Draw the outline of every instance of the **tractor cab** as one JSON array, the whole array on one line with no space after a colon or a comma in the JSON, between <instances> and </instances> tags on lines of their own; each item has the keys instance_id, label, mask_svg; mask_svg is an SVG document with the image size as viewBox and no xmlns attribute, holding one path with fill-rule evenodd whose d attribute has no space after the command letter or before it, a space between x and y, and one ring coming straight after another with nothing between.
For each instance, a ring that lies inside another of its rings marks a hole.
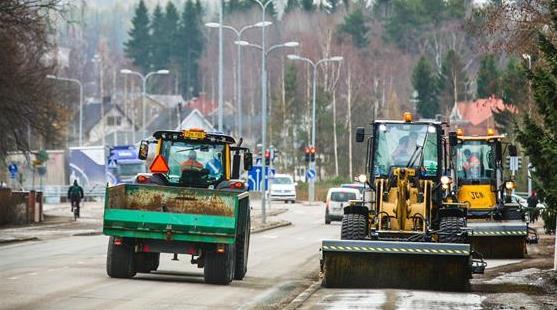
<instances>
[{"instance_id":1,"label":"tractor cab","mask_svg":"<svg viewBox=\"0 0 557 310\"><path fill-rule=\"evenodd\" d=\"M158 131L153 134L154 139L149 141L142 141L139 152L139 159L148 159L149 144L156 144L155 153L149 166L150 174L140 174L136 180L139 183L153 183L161 185L216 189L232 186L244 188L243 182L239 182L241 159L243 153L243 168L247 170L252 167L252 155L247 148L243 148L239 145L235 146L236 142L234 138L220 133L209 133L201 129L189 129L182 131Z\"/></svg>"}]
</instances>

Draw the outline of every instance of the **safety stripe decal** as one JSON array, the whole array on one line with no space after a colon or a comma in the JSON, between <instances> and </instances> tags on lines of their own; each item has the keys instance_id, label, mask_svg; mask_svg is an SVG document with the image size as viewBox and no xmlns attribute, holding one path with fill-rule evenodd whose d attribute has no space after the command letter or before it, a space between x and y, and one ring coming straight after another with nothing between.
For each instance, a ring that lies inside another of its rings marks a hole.
<instances>
[{"instance_id":1,"label":"safety stripe decal","mask_svg":"<svg viewBox=\"0 0 557 310\"><path fill-rule=\"evenodd\" d=\"M485 236L517 236L522 235L526 236L528 231L524 230L506 231L476 231L472 230L470 235Z\"/></svg>"},{"instance_id":2,"label":"safety stripe decal","mask_svg":"<svg viewBox=\"0 0 557 310\"><path fill-rule=\"evenodd\" d=\"M337 251L360 252L390 253L397 253L420 254L429 253L438 254L463 255L469 255L469 251L463 250L456 250L442 249L410 248L384 247L370 247L358 246L360 247L343 246L323 245L322 248L325 251Z\"/></svg>"}]
</instances>

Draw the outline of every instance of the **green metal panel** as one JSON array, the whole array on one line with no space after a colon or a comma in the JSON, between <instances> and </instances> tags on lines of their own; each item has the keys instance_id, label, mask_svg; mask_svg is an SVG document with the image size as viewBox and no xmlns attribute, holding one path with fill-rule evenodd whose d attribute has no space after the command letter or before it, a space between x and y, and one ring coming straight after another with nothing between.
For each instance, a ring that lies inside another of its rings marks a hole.
<instances>
[{"instance_id":1,"label":"green metal panel","mask_svg":"<svg viewBox=\"0 0 557 310\"><path fill-rule=\"evenodd\" d=\"M220 243L234 243L239 215L239 199L247 198L247 193L162 186L153 185L123 184L108 188L105 203L103 232L107 235L136 238L175 240L195 242Z\"/></svg>"}]
</instances>

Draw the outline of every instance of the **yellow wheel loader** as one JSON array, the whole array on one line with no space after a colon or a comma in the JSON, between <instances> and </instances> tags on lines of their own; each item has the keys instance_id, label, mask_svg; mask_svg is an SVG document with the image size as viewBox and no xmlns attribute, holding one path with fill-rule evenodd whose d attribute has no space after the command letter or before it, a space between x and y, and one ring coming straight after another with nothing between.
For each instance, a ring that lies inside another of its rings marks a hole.
<instances>
[{"instance_id":1,"label":"yellow wheel loader","mask_svg":"<svg viewBox=\"0 0 557 310\"><path fill-rule=\"evenodd\" d=\"M466 242L466 212L459 204L447 199L445 189L448 185L447 156L448 143L444 137L443 123L428 121L413 121L411 114L405 112L404 121L389 121L377 120L372 123L372 134L366 134L364 127L356 130L356 142L363 142L367 135L366 175L360 176L360 181L367 183L371 190L370 201L353 201L345 208L341 229L341 240L323 240L321 249L323 285L327 287L386 288L430 289L439 290L467 290L473 272L482 273L486 263L472 259L471 247Z\"/></svg>"},{"instance_id":2,"label":"yellow wheel loader","mask_svg":"<svg viewBox=\"0 0 557 310\"><path fill-rule=\"evenodd\" d=\"M468 234L471 246L485 258L522 258L526 253L526 242L537 242L537 236L534 230L529 228L525 221L521 206L510 199L514 185L514 175L504 168L503 162L504 152L516 157L516 147L505 142L505 135L495 135L494 129L488 129L485 136L465 136L461 128L456 131L449 134L449 139L451 148L450 165L453 172L452 180L452 196L460 203L466 205L467 211Z\"/></svg>"}]
</instances>

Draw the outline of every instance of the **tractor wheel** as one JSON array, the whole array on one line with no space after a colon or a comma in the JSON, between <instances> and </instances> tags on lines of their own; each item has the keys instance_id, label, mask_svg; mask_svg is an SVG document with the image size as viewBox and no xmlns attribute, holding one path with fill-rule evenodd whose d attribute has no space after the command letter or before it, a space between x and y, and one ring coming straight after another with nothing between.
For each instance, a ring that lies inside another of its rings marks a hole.
<instances>
[{"instance_id":1,"label":"tractor wheel","mask_svg":"<svg viewBox=\"0 0 557 310\"><path fill-rule=\"evenodd\" d=\"M204 278L205 282L211 284L228 285L232 281L234 276L235 262L235 256L234 245L228 245L228 244L224 246L224 253L217 253L214 251L209 251L205 254L204 271Z\"/></svg>"},{"instance_id":2,"label":"tractor wheel","mask_svg":"<svg viewBox=\"0 0 557 310\"><path fill-rule=\"evenodd\" d=\"M160 258L160 253L136 253L135 256L135 264L137 272L142 273L148 273L152 271L156 271L158 269Z\"/></svg>"},{"instance_id":3,"label":"tractor wheel","mask_svg":"<svg viewBox=\"0 0 557 310\"><path fill-rule=\"evenodd\" d=\"M453 217L447 216L449 217L442 217L440 223L440 232L438 236L439 242L444 243L466 243L466 238L462 233L462 229L465 225L465 222L464 218L458 217Z\"/></svg>"},{"instance_id":4,"label":"tractor wheel","mask_svg":"<svg viewBox=\"0 0 557 310\"><path fill-rule=\"evenodd\" d=\"M242 280L247 272L247 267L249 250L250 238L250 228L251 226L248 215L248 220L245 231L237 237L236 246L236 258L234 276L234 280Z\"/></svg>"},{"instance_id":5,"label":"tractor wheel","mask_svg":"<svg viewBox=\"0 0 557 310\"><path fill-rule=\"evenodd\" d=\"M368 228L367 217L361 214L345 214L342 219L341 232L341 240L362 240L366 238Z\"/></svg>"},{"instance_id":6,"label":"tractor wheel","mask_svg":"<svg viewBox=\"0 0 557 310\"><path fill-rule=\"evenodd\" d=\"M114 237L110 237L108 246L107 257L107 262L106 269L107 273L110 277L119 278L129 278L133 277L136 273L135 263L134 256L134 247L131 245L123 241L121 245L114 245Z\"/></svg>"}]
</instances>

